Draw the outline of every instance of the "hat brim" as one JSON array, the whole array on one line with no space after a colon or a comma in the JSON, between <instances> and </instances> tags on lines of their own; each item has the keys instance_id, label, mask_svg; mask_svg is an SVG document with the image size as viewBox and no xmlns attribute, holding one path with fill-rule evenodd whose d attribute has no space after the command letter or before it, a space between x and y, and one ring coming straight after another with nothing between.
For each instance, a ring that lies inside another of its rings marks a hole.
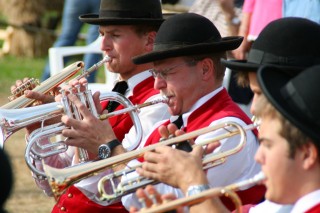
<instances>
[{"instance_id":1,"label":"hat brim","mask_svg":"<svg viewBox=\"0 0 320 213\"><path fill-rule=\"evenodd\" d=\"M222 41L217 42L197 44L191 45L187 45L183 47L174 47L169 49L163 50L155 50L149 53L143 55L137 56L133 58L133 62L136 64L142 64L155 61L176 57L194 55L207 54L225 51L232 50L233 50L239 47L243 39L242 37L236 36L231 36L229 37L225 37L220 40Z\"/></svg>"},{"instance_id":2,"label":"hat brim","mask_svg":"<svg viewBox=\"0 0 320 213\"><path fill-rule=\"evenodd\" d=\"M226 67L234 71L241 71L256 72L261 65L253 63L246 62L248 61L246 60L233 60L221 59L221 63Z\"/></svg>"},{"instance_id":3,"label":"hat brim","mask_svg":"<svg viewBox=\"0 0 320 213\"><path fill-rule=\"evenodd\" d=\"M232 71L251 72L257 72L260 67L265 65L261 64L253 63L246 61L248 60L235 60L221 59L221 63L226 67L232 70ZM287 72L291 72L296 73L306 68L307 67L300 67L288 66L284 66L273 64L269 64L276 68L282 69L283 70Z\"/></svg>"},{"instance_id":4,"label":"hat brim","mask_svg":"<svg viewBox=\"0 0 320 213\"><path fill-rule=\"evenodd\" d=\"M320 141L319 133L317 135L318 130L316 125L315 125L304 117L301 113L297 113L297 110L294 110L292 105L283 97L280 91L282 87L286 84L292 79L292 75L288 74L288 70L278 68L274 66L262 66L258 71L257 75L260 86L264 94L273 106L288 120L305 134L309 137L317 141Z\"/></svg>"},{"instance_id":5,"label":"hat brim","mask_svg":"<svg viewBox=\"0 0 320 213\"><path fill-rule=\"evenodd\" d=\"M99 18L99 15L97 14L87 14L79 16L79 20L85 23L91 24L94 25L138 25L143 24L154 25L158 25L160 26L165 19L174 15L174 13L171 13L167 14L163 14L163 18L161 19L140 18Z\"/></svg>"},{"instance_id":6,"label":"hat brim","mask_svg":"<svg viewBox=\"0 0 320 213\"><path fill-rule=\"evenodd\" d=\"M164 20L169 18L172 16L176 15L176 13L164 13L162 14L163 18L161 19L139 18L99 18L99 14L87 14L79 16L79 20L85 23L91 24L94 25L136 25L143 24L160 26Z\"/></svg>"}]
</instances>

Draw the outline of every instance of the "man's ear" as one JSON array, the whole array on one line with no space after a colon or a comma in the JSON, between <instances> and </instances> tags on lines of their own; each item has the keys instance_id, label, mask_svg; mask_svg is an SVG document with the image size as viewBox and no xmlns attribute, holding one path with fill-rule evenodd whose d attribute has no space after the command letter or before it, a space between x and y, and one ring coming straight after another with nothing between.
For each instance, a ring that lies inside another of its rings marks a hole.
<instances>
[{"instance_id":1,"label":"man's ear","mask_svg":"<svg viewBox=\"0 0 320 213\"><path fill-rule=\"evenodd\" d=\"M156 33L155 31L151 31L153 32L148 32L146 36L146 42L145 47L148 53L149 52L153 50L153 46L155 41Z\"/></svg>"},{"instance_id":2,"label":"man's ear","mask_svg":"<svg viewBox=\"0 0 320 213\"><path fill-rule=\"evenodd\" d=\"M315 166L319 161L319 154L317 148L313 142L311 140L309 143L305 144L303 148L302 149L304 153L303 158L303 168L308 170L309 169Z\"/></svg>"},{"instance_id":3,"label":"man's ear","mask_svg":"<svg viewBox=\"0 0 320 213\"><path fill-rule=\"evenodd\" d=\"M202 70L202 74L205 79L207 79L212 75L213 75L214 70L214 66L213 62L210 58L206 58L201 61Z\"/></svg>"}]
</instances>

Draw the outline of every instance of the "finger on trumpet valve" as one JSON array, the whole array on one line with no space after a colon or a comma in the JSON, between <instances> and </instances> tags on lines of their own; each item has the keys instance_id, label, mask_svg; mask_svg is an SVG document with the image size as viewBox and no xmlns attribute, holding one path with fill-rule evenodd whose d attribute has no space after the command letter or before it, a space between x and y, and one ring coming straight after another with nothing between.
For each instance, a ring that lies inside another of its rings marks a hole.
<instances>
[{"instance_id":1,"label":"finger on trumpet valve","mask_svg":"<svg viewBox=\"0 0 320 213\"><path fill-rule=\"evenodd\" d=\"M150 198L153 204L153 205L157 205L158 204L157 199L155 194L149 194L149 198Z\"/></svg>"},{"instance_id":2,"label":"finger on trumpet valve","mask_svg":"<svg viewBox=\"0 0 320 213\"><path fill-rule=\"evenodd\" d=\"M139 200L138 200L140 203L142 207L142 209L143 209L147 208L146 201L146 199L144 198L139 198Z\"/></svg>"},{"instance_id":3,"label":"finger on trumpet valve","mask_svg":"<svg viewBox=\"0 0 320 213\"><path fill-rule=\"evenodd\" d=\"M39 80L34 78L31 78L25 81L20 85L13 89L11 92L12 95L8 97L9 101L11 101L20 96L23 95L24 91L28 90L32 90L33 89L37 86L40 85L40 81Z\"/></svg>"}]
</instances>

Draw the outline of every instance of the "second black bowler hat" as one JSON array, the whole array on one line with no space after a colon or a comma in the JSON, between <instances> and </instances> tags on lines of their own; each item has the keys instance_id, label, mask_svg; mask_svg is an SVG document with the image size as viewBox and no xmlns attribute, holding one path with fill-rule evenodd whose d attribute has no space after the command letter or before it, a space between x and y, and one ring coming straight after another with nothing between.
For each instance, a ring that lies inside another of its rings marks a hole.
<instances>
[{"instance_id":1,"label":"second black bowler hat","mask_svg":"<svg viewBox=\"0 0 320 213\"><path fill-rule=\"evenodd\" d=\"M312 21L303 18L293 17L286 18L282 18L269 23L262 31L254 42L248 54L247 60L226 60L222 59L222 63L231 70L240 71L252 71L256 72L261 65L266 65L270 64L280 68L285 68L289 71L300 71L305 68L313 65L320 64L320 25Z\"/></svg>"},{"instance_id":2,"label":"second black bowler hat","mask_svg":"<svg viewBox=\"0 0 320 213\"><path fill-rule=\"evenodd\" d=\"M207 54L221 52L236 49L242 42L243 38L238 36L222 37L217 29L210 20L200 15L192 13L181 13L183 14L178 14L166 19L160 27L156 36L154 47L153 51L133 58L133 62L136 64L141 64L174 57Z\"/></svg>"},{"instance_id":3,"label":"second black bowler hat","mask_svg":"<svg viewBox=\"0 0 320 213\"><path fill-rule=\"evenodd\" d=\"M293 78L288 74L287 70L283 70L269 65L267 66L262 66L258 71L258 81L264 94L270 102L281 114L306 135L314 140L318 143L320 143L320 100L320 85L319 81L320 77L320 65L313 66L304 70Z\"/></svg>"}]
</instances>

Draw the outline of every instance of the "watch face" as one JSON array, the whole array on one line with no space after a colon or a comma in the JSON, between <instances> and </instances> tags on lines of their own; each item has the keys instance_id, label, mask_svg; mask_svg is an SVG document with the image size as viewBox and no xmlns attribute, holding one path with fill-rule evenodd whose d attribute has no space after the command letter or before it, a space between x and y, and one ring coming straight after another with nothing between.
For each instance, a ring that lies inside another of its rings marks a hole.
<instances>
[{"instance_id":1,"label":"watch face","mask_svg":"<svg viewBox=\"0 0 320 213\"><path fill-rule=\"evenodd\" d=\"M99 147L99 152L98 154L100 159L104 159L108 158L111 154L111 150L110 149L107 145L104 144Z\"/></svg>"}]
</instances>

